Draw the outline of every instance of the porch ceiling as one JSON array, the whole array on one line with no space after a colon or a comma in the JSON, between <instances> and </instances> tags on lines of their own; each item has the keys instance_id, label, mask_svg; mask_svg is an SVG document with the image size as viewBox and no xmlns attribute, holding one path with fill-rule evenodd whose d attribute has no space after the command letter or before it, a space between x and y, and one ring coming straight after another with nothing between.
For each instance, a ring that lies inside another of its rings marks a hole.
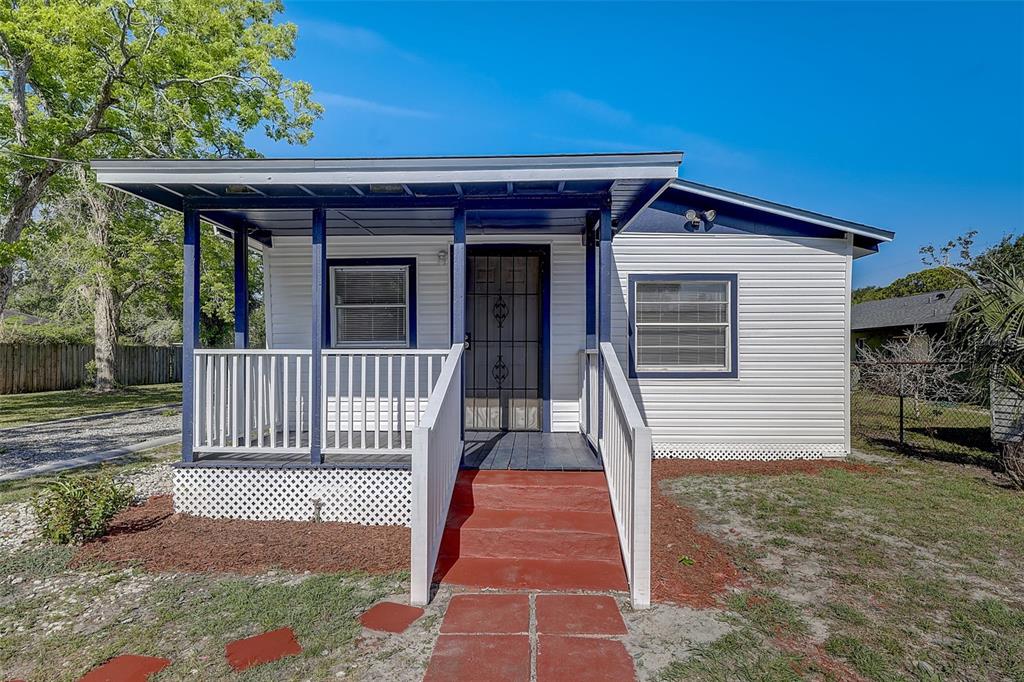
<instances>
[{"instance_id":1,"label":"porch ceiling","mask_svg":"<svg viewBox=\"0 0 1024 682\"><path fill-rule=\"evenodd\" d=\"M266 237L310 232L310 210L325 207L329 234L451 234L455 209L464 208L469 231L535 230L562 233L582 233L592 212L609 203L615 228L622 229L677 176L681 152L636 154L350 159L152 160L96 160L92 165L100 182L173 210L200 209L205 220L233 230L244 228Z\"/></svg>"}]
</instances>

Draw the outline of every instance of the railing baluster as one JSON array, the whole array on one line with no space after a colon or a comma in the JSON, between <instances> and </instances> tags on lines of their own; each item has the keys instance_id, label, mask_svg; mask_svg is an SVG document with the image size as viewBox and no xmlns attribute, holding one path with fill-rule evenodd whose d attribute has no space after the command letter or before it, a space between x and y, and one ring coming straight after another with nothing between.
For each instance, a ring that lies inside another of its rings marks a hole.
<instances>
[{"instance_id":1,"label":"railing baluster","mask_svg":"<svg viewBox=\"0 0 1024 682\"><path fill-rule=\"evenodd\" d=\"M341 448L340 434L341 406L341 358L337 356L329 356L334 364L334 408L333 412L334 418L334 448Z\"/></svg>"},{"instance_id":2,"label":"railing baluster","mask_svg":"<svg viewBox=\"0 0 1024 682\"><path fill-rule=\"evenodd\" d=\"M361 371L360 375L361 395L360 439L360 447L364 449L367 447L366 441L367 403L367 357L364 353L361 357Z\"/></svg>"},{"instance_id":3,"label":"railing baluster","mask_svg":"<svg viewBox=\"0 0 1024 682\"><path fill-rule=\"evenodd\" d=\"M213 371L213 356L208 354L205 372L206 377L205 396L206 405L205 406L205 423L206 445L213 445L213 413L212 409L214 377L212 377Z\"/></svg>"},{"instance_id":4,"label":"railing baluster","mask_svg":"<svg viewBox=\"0 0 1024 682\"><path fill-rule=\"evenodd\" d=\"M277 363L277 356L273 354L270 358L269 373L268 396L269 447L273 450L276 446L276 413L277 391L276 373Z\"/></svg>"},{"instance_id":5,"label":"railing baluster","mask_svg":"<svg viewBox=\"0 0 1024 682\"><path fill-rule=\"evenodd\" d=\"M374 405L375 411L374 434L374 448L380 448L381 411L380 406L381 391L380 386L381 377L380 370L380 355L374 355Z\"/></svg>"},{"instance_id":6,"label":"railing baluster","mask_svg":"<svg viewBox=\"0 0 1024 682\"><path fill-rule=\"evenodd\" d=\"M350 449L353 448L353 431L355 395L353 389L354 356L350 354L348 357L348 389L347 393L348 407L347 442L346 447Z\"/></svg>"},{"instance_id":7,"label":"railing baluster","mask_svg":"<svg viewBox=\"0 0 1024 682\"><path fill-rule=\"evenodd\" d=\"M282 358L282 384L281 388L282 400L282 447L288 448L289 434L289 426L288 422L290 397L288 392L289 380L289 369L291 357L285 354Z\"/></svg>"},{"instance_id":8,"label":"railing baluster","mask_svg":"<svg viewBox=\"0 0 1024 682\"><path fill-rule=\"evenodd\" d=\"M398 422L401 435L400 440L400 447L404 450L406 446L406 407L405 403L406 383L406 354L400 356L400 381Z\"/></svg>"},{"instance_id":9,"label":"railing baluster","mask_svg":"<svg viewBox=\"0 0 1024 682\"><path fill-rule=\"evenodd\" d=\"M414 356L414 399L413 422L413 426L419 425L420 403L420 371L421 357L417 355L418 356Z\"/></svg>"},{"instance_id":10,"label":"railing baluster","mask_svg":"<svg viewBox=\"0 0 1024 682\"><path fill-rule=\"evenodd\" d=\"M387 364L387 424L388 428L387 435L387 446L389 450L393 447L393 442L392 435L394 430L393 415L393 357L390 355L385 356Z\"/></svg>"},{"instance_id":11,"label":"railing baluster","mask_svg":"<svg viewBox=\"0 0 1024 682\"><path fill-rule=\"evenodd\" d=\"M301 397L302 389L302 361L303 357L300 353L296 355L295 384L295 389L294 398L295 410L294 433L295 447L298 448L302 447L302 438L301 440L302 426Z\"/></svg>"},{"instance_id":12,"label":"railing baluster","mask_svg":"<svg viewBox=\"0 0 1024 682\"><path fill-rule=\"evenodd\" d=\"M327 418L328 414L326 409L327 397L327 384L329 376L327 370L328 365L327 363L328 355L321 355L321 394L318 398L321 406L321 432L320 436L321 448L327 447L327 436L328 432L327 425Z\"/></svg>"},{"instance_id":13,"label":"railing baluster","mask_svg":"<svg viewBox=\"0 0 1024 682\"><path fill-rule=\"evenodd\" d=\"M259 448L263 448L264 444L264 426L265 422L264 407L264 387L265 379L263 369L263 355L257 357L257 367L256 371L257 377L257 444Z\"/></svg>"}]
</instances>

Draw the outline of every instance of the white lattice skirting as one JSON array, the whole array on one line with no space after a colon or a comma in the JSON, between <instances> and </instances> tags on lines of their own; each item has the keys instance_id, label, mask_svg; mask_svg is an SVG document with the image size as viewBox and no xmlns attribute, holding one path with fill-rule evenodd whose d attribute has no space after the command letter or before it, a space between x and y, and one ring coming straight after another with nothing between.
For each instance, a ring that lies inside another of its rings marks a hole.
<instances>
[{"instance_id":1,"label":"white lattice skirting","mask_svg":"<svg viewBox=\"0 0 1024 682\"><path fill-rule=\"evenodd\" d=\"M842 445L834 444L761 444L653 443L653 457L659 458L703 459L712 460L757 460L761 461L795 459L815 459L844 457L847 453Z\"/></svg>"},{"instance_id":2,"label":"white lattice skirting","mask_svg":"<svg viewBox=\"0 0 1024 682\"><path fill-rule=\"evenodd\" d=\"M334 521L372 525L411 525L411 471L399 469L234 468L180 467L174 470L174 505L177 512L203 517L257 520Z\"/></svg>"}]
</instances>

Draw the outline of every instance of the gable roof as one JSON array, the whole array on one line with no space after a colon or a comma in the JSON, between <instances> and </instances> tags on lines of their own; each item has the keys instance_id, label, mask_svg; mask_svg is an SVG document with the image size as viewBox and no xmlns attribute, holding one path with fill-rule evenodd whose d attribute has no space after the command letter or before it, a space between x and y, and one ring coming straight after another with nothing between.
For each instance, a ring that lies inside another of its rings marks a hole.
<instances>
[{"instance_id":1,"label":"gable roof","mask_svg":"<svg viewBox=\"0 0 1024 682\"><path fill-rule=\"evenodd\" d=\"M944 324L950 320L958 302L964 294L964 289L953 289L908 296L861 303L852 306L851 330L856 331L892 327L909 327L917 325Z\"/></svg>"}]
</instances>

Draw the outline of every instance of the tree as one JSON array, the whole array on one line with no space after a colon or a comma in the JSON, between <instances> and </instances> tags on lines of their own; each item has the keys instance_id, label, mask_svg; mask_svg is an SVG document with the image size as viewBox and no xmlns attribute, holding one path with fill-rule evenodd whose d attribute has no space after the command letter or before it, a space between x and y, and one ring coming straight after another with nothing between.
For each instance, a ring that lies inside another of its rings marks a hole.
<instances>
[{"instance_id":1,"label":"tree","mask_svg":"<svg viewBox=\"0 0 1024 682\"><path fill-rule=\"evenodd\" d=\"M312 101L309 84L284 78L274 63L293 57L295 25L274 23L284 6L277 0L24 0L0 7L0 95L8 107L0 115L0 307L5 309L12 286L15 259L26 254L20 237L48 193L59 193L73 183L68 162L101 155L136 156L253 156L244 139L248 132L260 128L269 138L304 144L322 107Z\"/></svg>"},{"instance_id":2,"label":"tree","mask_svg":"<svg viewBox=\"0 0 1024 682\"><path fill-rule=\"evenodd\" d=\"M967 359L965 353L942 339L933 337L917 326L904 336L891 339L880 348L865 347L861 350L863 362L859 364L860 380L869 390L882 395L911 397L915 415L920 417L920 405L922 400L959 402L970 395L969 384L962 381Z\"/></svg>"},{"instance_id":3,"label":"tree","mask_svg":"<svg viewBox=\"0 0 1024 682\"><path fill-rule=\"evenodd\" d=\"M957 288L964 283L957 272L946 267L934 267L909 274L896 280L884 287L871 286L858 289L852 292L852 303L856 304L868 301L881 300L937 291Z\"/></svg>"}]
</instances>

